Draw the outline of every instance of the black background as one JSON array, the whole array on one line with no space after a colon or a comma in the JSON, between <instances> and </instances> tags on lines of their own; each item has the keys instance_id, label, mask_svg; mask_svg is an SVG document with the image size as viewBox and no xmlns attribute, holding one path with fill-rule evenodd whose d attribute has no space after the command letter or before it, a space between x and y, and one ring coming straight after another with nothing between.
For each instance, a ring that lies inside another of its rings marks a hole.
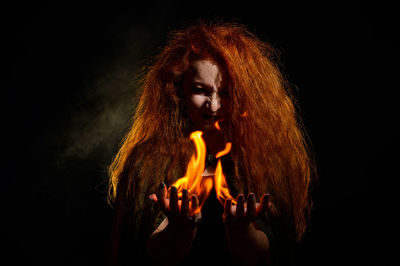
<instances>
[{"instance_id":1,"label":"black background","mask_svg":"<svg viewBox=\"0 0 400 266\"><path fill-rule=\"evenodd\" d=\"M397 248L390 240L398 238L394 215L398 208L394 201L397 190L393 181L399 177L395 168L398 147L397 86L395 79L398 74L395 8L390 3L315 1L306 3L282 1L244 1L240 2L200 1L190 3L183 1L144 1L140 3L74 3L64 2L18 3L2 7L3 52L7 70L3 81L5 96L3 106L4 160L2 180L2 220L3 260L9 265L24 263L31 265L105 265L109 242L112 210L106 203L105 192L108 166L128 125L133 109L134 75L147 60L159 52L165 42L167 32L197 18L217 17L242 23L262 39L270 42L281 51L287 77L299 88L297 93L304 120L316 152L320 179L314 190L315 209L310 232L300 248L300 263L310 265L382 265L390 262Z\"/></svg>"}]
</instances>

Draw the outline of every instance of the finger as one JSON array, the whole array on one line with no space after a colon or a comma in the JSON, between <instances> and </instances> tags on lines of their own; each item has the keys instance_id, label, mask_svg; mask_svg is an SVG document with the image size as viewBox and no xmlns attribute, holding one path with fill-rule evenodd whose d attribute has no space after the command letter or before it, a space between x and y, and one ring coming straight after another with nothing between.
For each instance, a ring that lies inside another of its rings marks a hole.
<instances>
[{"instance_id":1,"label":"finger","mask_svg":"<svg viewBox=\"0 0 400 266\"><path fill-rule=\"evenodd\" d=\"M177 188L174 186L172 186L170 192L170 204L169 202L171 213L177 213L179 211L178 200L178 195Z\"/></svg>"},{"instance_id":2,"label":"finger","mask_svg":"<svg viewBox=\"0 0 400 266\"><path fill-rule=\"evenodd\" d=\"M191 210L191 215L197 214L199 212L200 208L198 208L199 206L199 201L197 195L193 194L195 195L192 195L192 198L191 203L192 201Z\"/></svg>"},{"instance_id":3,"label":"finger","mask_svg":"<svg viewBox=\"0 0 400 266\"><path fill-rule=\"evenodd\" d=\"M189 216L189 205L188 192L185 188L182 192L182 198L181 209L181 213L186 216Z\"/></svg>"},{"instance_id":4,"label":"finger","mask_svg":"<svg viewBox=\"0 0 400 266\"><path fill-rule=\"evenodd\" d=\"M157 194L151 194L150 196L149 194L149 199L154 202L157 203L158 199L156 195Z\"/></svg>"},{"instance_id":5,"label":"finger","mask_svg":"<svg viewBox=\"0 0 400 266\"><path fill-rule=\"evenodd\" d=\"M250 193L248 196L247 202L247 206L246 219L249 221L253 221L255 218L256 205L256 201L254 193Z\"/></svg>"},{"instance_id":6,"label":"finger","mask_svg":"<svg viewBox=\"0 0 400 266\"><path fill-rule=\"evenodd\" d=\"M244 195L242 194L240 194L237 198L236 216L237 219L242 219L244 216Z\"/></svg>"},{"instance_id":7,"label":"finger","mask_svg":"<svg viewBox=\"0 0 400 266\"><path fill-rule=\"evenodd\" d=\"M268 212L268 210L271 206L271 195L267 194L264 194L261 199L261 204L257 207L256 214L257 217L262 215Z\"/></svg>"},{"instance_id":8,"label":"finger","mask_svg":"<svg viewBox=\"0 0 400 266\"><path fill-rule=\"evenodd\" d=\"M167 192L166 186L164 182L161 182L158 189L157 190L156 195L158 200L158 204L162 210L166 211L168 207L166 206L168 206L166 198Z\"/></svg>"},{"instance_id":9,"label":"finger","mask_svg":"<svg viewBox=\"0 0 400 266\"><path fill-rule=\"evenodd\" d=\"M201 208L199 206L199 200L197 196L197 195L194 194L192 197L192 212L193 218L192 218L195 225L198 225L200 222L202 217L201 216Z\"/></svg>"}]
</instances>

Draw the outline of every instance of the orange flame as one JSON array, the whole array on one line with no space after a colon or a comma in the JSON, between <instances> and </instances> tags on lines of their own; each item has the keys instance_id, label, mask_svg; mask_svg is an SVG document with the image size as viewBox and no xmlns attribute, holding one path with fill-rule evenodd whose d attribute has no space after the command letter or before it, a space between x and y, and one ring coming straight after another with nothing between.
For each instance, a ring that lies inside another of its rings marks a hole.
<instances>
[{"instance_id":1,"label":"orange flame","mask_svg":"<svg viewBox=\"0 0 400 266\"><path fill-rule=\"evenodd\" d=\"M215 190L217 195L218 200L223 204L224 204L224 202L227 198L231 198L233 204L236 204L236 202L229 192L229 189L224 175L222 169L221 161L219 158L215 172L214 179ZM218 158L230 152L231 147L231 143L229 141L226 145L225 149L222 151L217 153L216 158Z\"/></svg>"},{"instance_id":2,"label":"orange flame","mask_svg":"<svg viewBox=\"0 0 400 266\"><path fill-rule=\"evenodd\" d=\"M224 202L227 198L231 198L233 204L236 204L236 202L231 195L227 184L226 179L223 173L220 159L219 159L217 165L214 176L214 181L215 189L217 196L218 200L223 204L224 204ZM219 158L223 156L230 152L232 146L230 142L227 142L224 150L217 153L215 157ZM216 127L219 131L220 129L219 125L217 120L216 125Z\"/></svg>"},{"instance_id":3,"label":"orange flame","mask_svg":"<svg viewBox=\"0 0 400 266\"><path fill-rule=\"evenodd\" d=\"M246 117L248 114L246 110L242 115L241 113L241 117Z\"/></svg>"},{"instance_id":4,"label":"orange flame","mask_svg":"<svg viewBox=\"0 0 400 266\"><path fill-rule=\"evenodd\" d=\"M232 146L230 142L229 141L226 145L226 146L224 150L217 153L215 157L217 158L221 157L226 154L230 152L231 148L231 146Z\"/></svg>"},{"instance_id":5,"label":"orange flame","mask_svg":"<svg viewBox=\"0 0 400 266\"><path fill-rule=\"evenodd\" d=\"M219 121L216 121L214 125L217 129L217 130L221 130L219 123Z\"/></svg>"},{"instance_id":6,"label":"orange flame","mask_svg":"<svg viewBox=\"0 0 400 266\"><path fill-rule=\"evenodd\" d=\"M205 165L206 147L204 142L201 137L202 133L201 131L195 131L190 135L190 139L194 141L196 148L196 157L194 154L189 162L185 176L179 179L173 184L177 189L178 197L181 197L183 189L187 189L189 194L195 194L198 196L200 203L198 208L193 212L195 213L200 211L212 188L212 182L202 177L202 173L204 172Z\"/></svg>"},{"instance_id":7,"label":"orange flame","mask_svg":"<svg viewBox=\"0 0 400 266\"><path fill-rule=\"evenodd\" d=\"M200 203L198 207L193 213L197 213L201 211L201 209L209 195L212 188L214 186L219 201L223 204L226 198L232 198L232 202L236 205L236 202L230 194L225 177L223 173L221 163L219 158L213 180L210 176L202 176L205 168L206 146L201 136L203 132L199 131L195 131L190 135L190 139L194 141L196 149L196 155L192 156L189 162L185 176L179 179L171 186L177 187L178 197L181 198L183 189L187 189L189 194L195 194L198 196ZM218 158L228 153L231 149L231 143L227 143L225 149L217 153L216 158Z\"/></svg>"}]
</instances>

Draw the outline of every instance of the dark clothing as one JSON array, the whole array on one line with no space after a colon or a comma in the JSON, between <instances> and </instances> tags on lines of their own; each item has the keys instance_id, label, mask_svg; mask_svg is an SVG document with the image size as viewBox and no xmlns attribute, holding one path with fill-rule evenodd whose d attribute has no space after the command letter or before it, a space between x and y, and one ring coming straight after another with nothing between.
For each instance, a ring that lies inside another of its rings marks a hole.
<instances>
[{"instance_id":1,"label":"dark clothing","mask_svg":"<svg viewBox=\"0 0 400 266\"><path fill-rule=\"evenodd\" d=\"M189 253L179 265L200 265L204 266L219 265L227 265L234 266L239 264L230 253L228 249L225 234L225 228L222 220L223 210L223 205L218 201L214 188L202 208L202 218L193 244ZM122 230L120 249L119 254L118 265L151 265L148 257L146 254L145 244L148 237L157 227L165 217L154 205L147 207L142 213L141 221L139 226L132 226L132 221L138 221L137 217L125 216ZM285 240L285 236L278 221L271 220L266 217L255 221L257 229L261 230L268 236L270 244L271 262L272 265L293 265L293 249L291 243ZM234 184L232 184L233 164L229 156L223 156L221 160L225 176L232 195L237 195ZM216 160L209 156L207 156L206 166L216 163ZM136 228L136 235L134 231L132 228Z\"/></svg>"},{"instance_id":2,"label":"dark clothing","mask_svg":"<svg viewBox=\"0 0 400 266\"><path fill-rule=\"evenodd\" d=\"M202 219L199 225L196 237L192 247L188 255L180 265L231 265L229 266L239 265L233 258L228 249L225 234L225 228L222 220L223 210L222 204L218 201L214 190L213 190L202 208Z\"/></svg>"}]
</instances>

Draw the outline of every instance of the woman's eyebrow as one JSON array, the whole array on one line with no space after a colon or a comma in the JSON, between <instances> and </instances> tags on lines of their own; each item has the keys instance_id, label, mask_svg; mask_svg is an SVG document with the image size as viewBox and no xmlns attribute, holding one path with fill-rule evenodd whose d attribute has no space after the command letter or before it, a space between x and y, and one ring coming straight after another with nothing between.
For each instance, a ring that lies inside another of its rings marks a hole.
<instances>
[{"instance_id":1,"label":"woman's eyebrow","mask_svg":"<svg viewBox=\"0 0 400 266\"><path fill-rule=\"evenodd\" d=\"M203 88L204 88L211 91L213 90L211 86L210 85L195 81L194 80L193 85L200 86Z\"/></svg>"},{"instance_id":2,"label":"woman's eyebrow","mask_svg":"<svg viewBox=\"0 0 400 266\"><path fill-rule=\"evenodd\" d=\"M214 91L213 90L212 86L209 85L201 82L195 81L193 81L193 85L201 86L201 87L210 91ZM225 91L228 89L224 87L221 87L217 89L220 91Z\"/></svg>"}]
</instances>

